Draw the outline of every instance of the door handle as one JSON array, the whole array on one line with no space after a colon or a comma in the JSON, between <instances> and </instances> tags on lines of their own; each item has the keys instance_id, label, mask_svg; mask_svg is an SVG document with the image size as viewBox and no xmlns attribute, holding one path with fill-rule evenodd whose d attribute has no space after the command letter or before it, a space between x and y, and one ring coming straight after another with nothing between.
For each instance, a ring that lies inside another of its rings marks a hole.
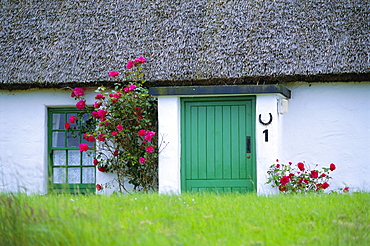
<instances>
[{"instance_id":1,"label":"door handle","mask_svg":"<svg viewBox=\"0 0 370 246\"><path fill-rule=\"evenodd\" d=\"M250 136L246 136L246 153L251 153L251 137Z\"/></svg>"}]
</instances>

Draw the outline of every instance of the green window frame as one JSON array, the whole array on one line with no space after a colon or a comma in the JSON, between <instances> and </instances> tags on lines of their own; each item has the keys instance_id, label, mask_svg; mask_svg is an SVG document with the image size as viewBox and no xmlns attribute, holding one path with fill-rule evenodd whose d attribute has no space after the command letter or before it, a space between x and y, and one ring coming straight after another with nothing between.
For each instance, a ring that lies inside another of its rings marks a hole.
<instances>
[{"instance_id":1,"label":"green window frame","mask_svg":"<svg viewBox=\"0 0 370 246\"><path fill-rule=\"evenodd\" d=\"M84 152L79 152L79 145L86 142L91 148L94 144L83 139L86 127L79 121L72 124L71 122L71 130L65 130L65 123L69 121L70 116L75 115L82 111L72 108L48 108L48 174L49 178L48 187L49 192L54 192L61 193L63 192L76 194L95 193L96 175L96 169L93 163L95 152L91 150ZM83 117L87 117L89 113L87 111Z\"/></svg>"}]
</instances>

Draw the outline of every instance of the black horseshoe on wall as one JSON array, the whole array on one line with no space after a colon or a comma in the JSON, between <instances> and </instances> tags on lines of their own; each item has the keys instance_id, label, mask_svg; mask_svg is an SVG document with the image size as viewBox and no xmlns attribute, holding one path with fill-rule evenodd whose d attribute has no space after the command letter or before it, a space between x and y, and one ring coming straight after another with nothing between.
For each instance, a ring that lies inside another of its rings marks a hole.
<instances>
[{"instance_id":1,"label":"black horseshoe on wall","mask_svg":"<svg viewBox=\"0 0 370 246\"><path fill-rule=\"evenodd\" d=\"M273 119L272 115L273 114L269 113L270 118L268 122L267 123L263 122L261 118L261 114L259 114L259 122L264 125L268 125L271 124L271 123Z\"/></svg>"}]
</instances>

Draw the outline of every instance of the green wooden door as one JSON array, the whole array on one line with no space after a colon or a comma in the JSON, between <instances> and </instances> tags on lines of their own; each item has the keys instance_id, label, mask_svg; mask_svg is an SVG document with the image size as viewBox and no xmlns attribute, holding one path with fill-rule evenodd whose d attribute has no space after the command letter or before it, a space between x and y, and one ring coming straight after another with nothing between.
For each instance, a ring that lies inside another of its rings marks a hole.
<instances>
[{"instance_id":1,"label":"green wooden door","mask_svg":"<svg viewBox=\"0 0 370 246\"><path fill-rule=\"evenodd\" d=\"M182 119L181 124L182 133L181 137L182 141L181 158L181 185L183 191L204 191L208 190L223 191L235 191L240 192L255 191L256 176L255 139L254 133L255 125L255 97L219 97L217 98L202 98L182 99L181 115Z\"/></svg>"}]
</instances>

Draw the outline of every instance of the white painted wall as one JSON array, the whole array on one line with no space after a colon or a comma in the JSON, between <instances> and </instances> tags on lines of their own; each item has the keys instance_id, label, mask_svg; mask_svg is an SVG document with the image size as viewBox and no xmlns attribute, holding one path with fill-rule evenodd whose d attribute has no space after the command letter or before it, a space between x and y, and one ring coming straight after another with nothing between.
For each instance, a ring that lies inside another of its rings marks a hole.
<instances>
[{"instance_id":1,"label":"white painted wall","mask_svg":"<svg viewBox=\"0 0 370 246\"><path fill-rule=\"evenodd\" d=\"M161 150L159 157L159 163L160 163L158 172L159 180L159 193L164 194L173 193L178 194L181 192L180 179L180 150L181 146L180 141L180 97L160 97L158 100L158 118L159 120L158 125L159 139L163 138L167 145Z\"/></svg>"},{"instance_id":2,"label":"white painted wall","mask_svg":"<svg viewBox=\"0 0 370 246\"><path fill-rule=\"evenodd\" d=\"M41 89L33 89L25 91L0 91L0 132L1 136L0 147L0 192L9 191L15 192L20 191L25 191L28 193L38 193L42 194L47 193L47 107L65 107L69 106L74 107L76 101L70 97L71 91L67 90ZM87 103L91 103L93 99L93 95L90 90Z\"/></svg>"},{"instance_id":3,"label":"white painted wall","mask_svg":"<svg viewBox=\"0 0 370 246\"><path fill-rule=\"evenodd\" d=\"M370 83L314 83L310 86L306 83L292 83L287 86L292 90L292 97L289 101L289 111L282 115L278 113L278 104L279 95L257 95L256 106L257 183L257 190L259 194L267 194L277 192L268 185L264 185L267 179L266 170L278 158L282 163L304 161L308 164L319 164L326 167L332 162L336 164L337 170L333 172L333 179L330 183L333 189L349 186L351 190L363 190L370 191L370 172L368 166L370 158ZM1 135L0 148L0 192L7 191L26 191L30 193L46 193L47 175L47 107L74 107L76 101L70 98L70 90L38 89L23 91L0 91L0 131ZM159 182L159 193L180 193L180 99L176 97L159 97L159 133L169 145L160 153ZM262 113L262 119L267 121L270 111L273 116L273 122L268 126L261 125L258 121L258 116ZM97 183L103 183L114 178L109 175L97 172ZM269 142L264 142L263 129L269 129ZM95 93L89 90L88 103L92 103Z\"/></svg>"},{"instance_id":4,"label":"white painted wall","mask_svg":"<svg viewBox=\"0 0 370 246\"><path fill-rule=\"evenodd\" d=\"M337 169L332 174L331 187L327 190L335 190L349 185L351 191L362 190L370 191L370 170L367 166L370 156L370 83L314 83L310 85L306 83L292 83L288 85L292 92L292 97L288 102L288 112L280 115L278 106L282 96L277 94L256 95L256 140L257 162L257 194L264 194L277 193L277 190L266 184L268 167L279 159L280 163L286 163L290 161L295 164L302 161L313 167L317 164L321 167L329 167L330 163L336 163ZM159 187L160 194L171 192L180 193L180 132L179 119L180 102L179 97L159 97L159 104L160 109L159 120L160 126L159 133L171 136L168 147L161 153L159 170L160 174ZM268 121L271 112L274 120L267 126L260 124L258 118L261 113L263 121ZM269 141L265 143L263 132L267 128L269 132Z\"/></svg>"},{"instance_id":5,"label":"white painted wall","mask_svg":"<svg viewBox=\"0 0 370 246\"><path fill-rule=\"evenodd\" d=\"M277 158L285 162L291 161L295 163L302 161L312 165L317 164L328 167L330 163L336 163L337 169L332 174L333 179L330 183L333 189L349 186L351 190L365 190L370 191L370 170L369 166L370 154L370 83L314 83L310 86L306 83L294 83L287 85L292 91L292 99L289 100L289 112L283 115L284 119L282 141L283 151Z\"/></svg>"},{"instance_id":6,"label":"white painted wall","mask_svg":"<svg viewBox=\"0 0 370 246\"><path fill-rule=\"evenodd\" d=\"M281 150L281 134L282 116L278 112L278 102L282 97L277 94L266 94L262 95L256 95L256 146L257 164L256 162L257 170L257 194L267 194L276 193L276 190L270 186L266 186L267 178L266 172L271 164L271 160L276 160L280 154ZM261 113L261 119L265 124L270 120L269 113L271 113L273 121L268 125L264 125L259 122L259 116ZM265 135L263 132L267 129L268 131L268 142L265 141Z\"/></svg>"}]
</instances>

